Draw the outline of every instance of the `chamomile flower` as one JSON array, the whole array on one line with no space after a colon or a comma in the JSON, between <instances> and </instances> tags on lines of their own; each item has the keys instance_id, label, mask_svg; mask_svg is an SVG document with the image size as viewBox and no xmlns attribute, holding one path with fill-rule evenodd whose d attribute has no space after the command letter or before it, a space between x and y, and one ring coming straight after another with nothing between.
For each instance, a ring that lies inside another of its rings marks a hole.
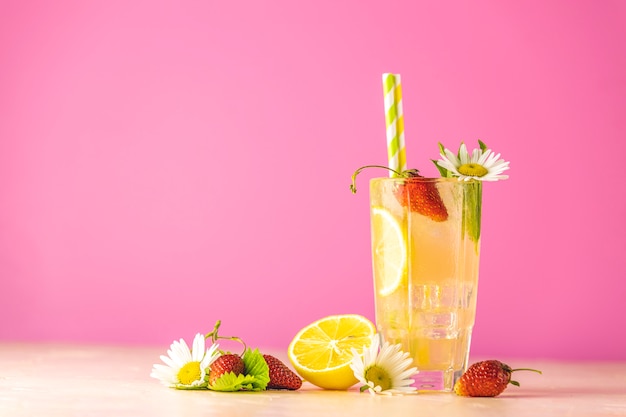
<instances>
[{"instance_id":1,"label":"chamomile flower","mask_svg":"<svg viewBox=\"0 0 626 417\"><path fill-rule=\"evenodd\" d=\"M409 386L415 381L409 378L418 372L416 367L409 368L412 362L408 353L401 351L401 344L391 345L386 341L380 346L380 334L375 334L369 347L364 347L362 353L352 348L353 359L350 366L359 382L363 384L361 391L367 390L372 394L406 394L415 392L417 388Z\"/></svg>"},{"instance_id":2,"label":"chamomile flower","mask_svg":"<svg viewBox=\"0 0 626 417\"><path fill-rule=\"evenodd\" d=\"M220 354L218 350L218 345L214 343L210 348L205 350L205 338L201 333L197 333L193 341L192 349L190 349L184 340L174 341L167 352L168 356L162 355L159 358L167 365L159 364L155 364L150 375L152 377L160 380L165 386L176 388L199 388L206 384L205 378L207 369L210 365Z\"/></svg>"},{"instance_id":3,"label":"chamomile flower","mask_svg":"<svg viewBox=\"0 0 626 417\"><path fill-rule=\"evenodd\" d=\"M441 158L435 162L437 166L450 174L457 177L461 180L468 181L472 179L483 181L496 181L502 179L507 179L508 175L501 175L505 170L509 169L509 163L500 158L500 154L496 154L479 141L480 149L474 149L471 155L467 151L466 145L462 143L457 156L448 149L441 147Z\"/></svg>"}]
</instances>

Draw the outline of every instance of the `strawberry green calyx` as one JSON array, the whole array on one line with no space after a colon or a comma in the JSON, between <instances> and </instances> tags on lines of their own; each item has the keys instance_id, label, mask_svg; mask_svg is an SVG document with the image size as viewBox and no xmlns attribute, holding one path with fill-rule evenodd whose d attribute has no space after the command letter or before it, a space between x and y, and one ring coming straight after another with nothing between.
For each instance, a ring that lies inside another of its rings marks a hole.
<instances>
[{"instance_id":1,"label":"strawberry green calyx","mask_svg":"<svg viewBox=\"0 0 626 417\"><path fill-rule=\"evenodd\" d=\"M263 356L258 349L251 350L249 347L243 356L245 367L247 374L254 377L255 379L251 384L253 391L266 390L270 380L269 367Z\"/></svg>"},{"instance_id":2,"label":"strawberry green calyx","mask_svg":"<svg viewBox=\"0 0 626 417\"><path fill-rule=\"evenodd\" d=\"M262 354L256 349L252 350L247 348L242 357L244 372L240 373L228 372L221 375L211 384L207 387L214 391L231 392L244 391L265 391L270 380L269 373L269 368L264 359Z\"/></svg>"}]
</instances>

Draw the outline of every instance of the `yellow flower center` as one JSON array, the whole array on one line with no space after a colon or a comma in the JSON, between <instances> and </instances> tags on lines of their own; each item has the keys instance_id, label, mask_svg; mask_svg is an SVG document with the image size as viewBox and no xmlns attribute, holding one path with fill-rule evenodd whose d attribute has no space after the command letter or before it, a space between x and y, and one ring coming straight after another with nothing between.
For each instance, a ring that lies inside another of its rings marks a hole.
<instances>
[{"instance_id":1,"label":"yellow flower center","mask_svg":"<svg viewBox=\"0 0 626 417\"><path fill-rule=\"evenodd\" d=\"M468 176L482 177L488 173L488 170L480 164L472 163L462 164L458 169L458 172L463 175Z\"/></svg>"},{"instance_id":2,"label":"yellow flower center","mask_svg":"<svg viewBox=\"0 0 626 417\"><path fill-rule=\"evenodd\" d=\"M190 385L201 378L200 362L194 361L186 364L181 368L177 375L179 382L184 385Z\"/></svg>"},{"instance_id":3,"label":"yellow flower center","mask_svg":"<svg viewBox=\"0 0 626 417\"><path fill-rule=\"evenodd\" d=\"M380 386L383 391L392 388L392 382L393 382L391 378L386 370L376 365L374 365L366 370L364 374L365 379L374 383L375 386Z\"/></svg>"}]
</instances>

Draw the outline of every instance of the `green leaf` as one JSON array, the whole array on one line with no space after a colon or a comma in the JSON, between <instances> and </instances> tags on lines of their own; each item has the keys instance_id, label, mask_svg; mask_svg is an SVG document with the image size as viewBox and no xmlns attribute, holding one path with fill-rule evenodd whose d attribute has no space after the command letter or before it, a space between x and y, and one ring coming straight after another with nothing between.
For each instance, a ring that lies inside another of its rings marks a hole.
<instances>
[{"instance_id":1,"label":"green leaf","mask_svg":"<svg viewBox=\"0 0 626 417\"><path fill-rule=\"evenodd\" d=\"M482 152L484 152L488 149L487 145L480 140L478 140L478 143L480 148Z\"/></svg>"},{"instance_id":2,"label":"green leaf","mask_svg":"<svg viewBox=\"0 0 626 417\"><path fill-rule=\"evenodd\" d=\"M214 384L208 387L210 389L216 391L231 392L244 390L257 391L254 387L255 377L251 375L246 375L242 374L238 375L232 372L224 374L216 380Z\"/></svg>"},{"instance_id":3,"label":"green leaf","mask_svg":"<svg viewBox=\"0 0 626 417\"><path fill-rule=\"evenodd\" d=\"M445 168L441 167L437 162L436 160L431 160L434 164L438 170L442 178L448 178L452 176L450 172Z\"/></svg>"},{"instance_id":4,"label":"green leaf","mask_svg":"<svg viewBox=\"0 0 626 417\"><path fill-rule=\"evenodd\" d=\"M237 375L231 372L226 373L216 380L214 384L208 387L210 390L231 392L236 391L260 391L265 390L269 381L269 368L263 356L258 349L251 350L249 347L244 353L242 357L246 374Z\"/></svg>"},{"instance_id":5,"label":"green leaf","mask_svg":"<svg viewBox=\"0 0 626 417\"><path fill-rule=\"evenodd\" d=\"M253 384L255 390L265 390L270 380L269 373L269 368L263 356L258 349L251 350L249 347L244 354L242 359L247 373L255 377Z\"/></svg>"}]
</instances>

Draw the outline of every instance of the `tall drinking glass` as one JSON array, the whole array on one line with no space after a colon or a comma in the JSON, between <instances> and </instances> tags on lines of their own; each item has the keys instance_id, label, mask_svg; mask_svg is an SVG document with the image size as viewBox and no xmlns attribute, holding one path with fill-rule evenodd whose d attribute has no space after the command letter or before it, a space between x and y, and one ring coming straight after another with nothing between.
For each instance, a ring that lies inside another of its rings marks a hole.
<instances>
[{"instance_id":1,"label":"tall drinking glass","mask_svg":"<svg viewBox=\"0 0 626 417\"><path fill-rule=\"evenodd\" d=\"M475 318L479 264L481 203L482 183L478 181L460 181L455 178L441 178L433 179L414 177L410 178L373 178L370 183L371 234L377 328L385 340L402 345L404 351L409 352L419 372L415 385L419 390L452 391L455 382L467 368L472 330Z\"/></svg>"}]
</instances>

